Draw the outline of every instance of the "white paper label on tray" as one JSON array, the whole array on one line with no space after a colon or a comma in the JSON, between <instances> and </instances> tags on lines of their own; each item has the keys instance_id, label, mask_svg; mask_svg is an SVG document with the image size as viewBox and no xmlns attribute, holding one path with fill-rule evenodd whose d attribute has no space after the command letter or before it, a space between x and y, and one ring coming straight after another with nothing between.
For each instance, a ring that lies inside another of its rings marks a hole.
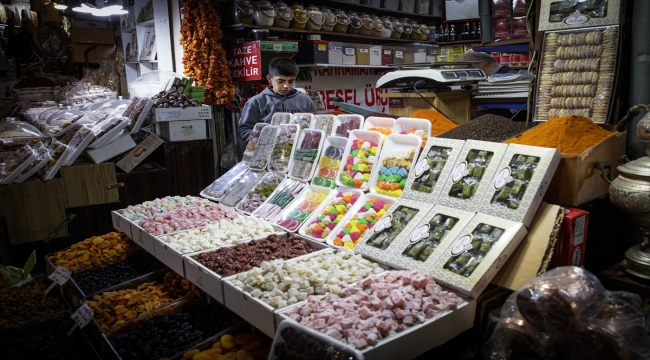
<instances>
[{"instance_id":1,"label":"white paper label on tray","mask_svg":"<svg viewBox=\"0 0 650 360\"><path fill-rule=\"evenodd\" d=\"M411 244L412 244L416 243L429 236L429 232L430 226L429 224L425 224L415 230L414 231L409 240Z\"/></svg>"},{"instance_id":2,"label":"white paper label on tray","mask_svg":"<svg viewBox=\"0 0 650 360\"><path fill-rule=\"evenodd\" d=\"M426 171L430 169L430 167L428 163L428 158L425 157L419 161L415 167L414 172L415 178L418 178L422 176Z\"/></svg>"},{"instance_id":3,"label":"white paper label on tray","mask_svg":"<svg viewBox=\"0 0 650 360\"><path fill-rule=\"evenodd\" d=\"M391 227L392 215L388 215L377 221L373 229L374 233L378 233L390 227Z\"/></svg>"},{"instance_id":4,"label":"white paper label on tray","mask_svg":"<svg viewBox=\"0 0 650 360\"><path fill-rule=\"evenodd\" d=\"M464 236L458 240L457 241L452 248L451 253L452 256L457 256L464 252L473 248L471 242L472 244L472 235L467 234L469 235Z\"/></svg>"},{"instance_id":5,"label":"white paper label on tray","mask_svg":"<svg viewBox=\"0 0 650 360\"><path fill-rule=\"evenodd\" d=\"M88 324L93 317L93 313L89 306L86 304L84 304L71 315L71 317L75 322L79 328L83 328L84 326Z\"/></svg>"},{"instance_id":6,"label":"white paper label on tray","mask_svg":"<svg viewBox=\"0 0 650 360\"><path fill-rule=\"evenodd\" d=\"M495 179L493 184L496 191L500 190L515 179L511 176L511 169L510 167L506 167L501 170L495 175Z\"/></svg>"},{"instance_id":7,"label":"white paper label on tray","mask_svg":"<svg viewBox=\"0 0 650 360\"><path fill-rule=\"evenodd\" d=\"M49 279L61 285L65 284L70 278L71 276L71 271L68 270L60 266L55 269L53 273L48 276Z\"/></svg>"},{"instance_id":8,"label":"white paper label on tray","mask_svg":"<svg viewBox=\"0 0 650 360\"><path fill-rule=\"evenodd\" d=\"M458 164L452 173L451 178L453 182L453 183L457 183L461 181L465 176L469 175L467 162L463 162L459 164Z\"/></svg>"}]
</instances>

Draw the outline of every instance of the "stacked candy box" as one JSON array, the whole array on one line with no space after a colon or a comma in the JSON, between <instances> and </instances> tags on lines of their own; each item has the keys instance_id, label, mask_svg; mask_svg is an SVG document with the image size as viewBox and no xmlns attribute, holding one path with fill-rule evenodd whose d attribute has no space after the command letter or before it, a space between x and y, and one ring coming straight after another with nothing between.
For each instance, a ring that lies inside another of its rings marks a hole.
<instances>
[{"instance_id":1,"label":"stacked candy box","mask_svg":"<svg viewBox=\"0 0 650 360\"><path fill-rule=\"evenodd\" d=\"M322 188L322 187L309 186L307 190L297 197L294 202L287 207L274 222L275 225L289 232L295 232L311 215L314 212L318 209L320 204L324 201L331 191L331 189Z\"/></svg>"},{"instance_id":2,"label":"stacked candy box","mask_svg":"<svg viewBox=\"0 0 650 360\"><path fill-rule=\"evenodd\" d=\"M410 172L414 162L418 155L420 148L420 141L417 137L397 134L393 134L388 136L385 142L384 149L379 160L379 169L373 176L370 182L370 188L372 192L397 198L401 196L404 189Z\"/></svg>"},{"instance_id":3,"label":"stacked candy box","mask_svg":"<svg viewBox=\"0 0 650 360\"><path fill-rule=\"evenodd\" d=\"M297 134L299 129L298 125L292 124L284 124L278 126L275 141L269 162L268 163L268 170L273 171L287 172L288 170L291 155L297 139Z\"/></svg>"},{"instance_id":4,"label":"stacked candy box","mask_svg":"<svg viewBox=\"0 0 650 360\"><path fill-rule=\"evenodd\" d=\"M394 199L383 196L372 194L367 194L360 198L355 204L347 213L340 223L335 227L330 235L327 239L327 243L333 246L344 247L351 249L356 245L363 236L365 232L372 228L382 217L386 213L393 203Z\"/></svg>"},{"instance_id":5,"label":"stacked candy box","mask_svg":"<svg viewBox=\"0 0 650 360\"><path fill-rule=\"evenodd\" d=\"M332 188L336 187L336 179L341 163L341 161L348 139L336 136L332 136L325 139L322 151L318 163L318 167L312 181L312 185Z\"/></svg>"},{"instance_id":6,"label":"stacked candy box","mask_svg":"<svg viewBox=\"0 0 650 360\"><path fill-rule=\"evenodd\" d=\"M250 140L247 145L242 157L242 161L247 163L251 161L252 158L260 138L262 129L271 124L265 123L256 123L252 131Z\"/></svg>"},{"instance_id":7,"label":"stacked candy box","mask_svg":"<svg viewBox=\"0 0 650 360\"><path fill-rule=\"evenodd\" d=\"M381 134L374 132L356 130L351 133L339 172L337 180L337 185L359 189L363 191L368 190L374 164L381 149Z\"/></svg>"},{"instance_id":8,"label":"stacked candy box","mask_svg":"<svg viewBox=\"0 0 650 360\"><path fill-rule=\"evenodd\" d=\"M355 190L338 189L335 197L330 201L319 215L315 217L313 216L301 227L299 233L304 236L312 239L316 241L325 241L341 222L345 216L363 194L361 191Z\"/></svg>"}]
</instances>

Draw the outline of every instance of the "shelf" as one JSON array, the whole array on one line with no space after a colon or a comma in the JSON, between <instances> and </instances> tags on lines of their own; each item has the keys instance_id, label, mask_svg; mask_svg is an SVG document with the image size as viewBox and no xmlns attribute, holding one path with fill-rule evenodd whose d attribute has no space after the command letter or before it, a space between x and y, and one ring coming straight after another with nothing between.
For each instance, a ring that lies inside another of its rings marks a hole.
<instances>
[{"instance_id":1,"label":"shelf","mask_svg":"<svg viewBox=\"0 0 650 360\"><path fill-rule=\"evenodd\" d=\"M498 41L490 43L482 44L483 47L497 46L501 46L519 44L525 44L529 43L530 39L531 38L523 38L519 39L515 39L500 41Z\"/></svg>"},{"instance_id":2,"label":"shelf","mask_svg":"<svg viewBox=\"0 0 650 360\"><path fill-rule=\"evenodd\" d=\"M155 24L155 19L154 19L142 22L140 22L136 23L136 26L154 26Z\"/></svg>"},{"instance_id":3,"label":"shelf","mask_svg":"<svg viewBox=\"0 0 650 360\"><path fill-rule=\"evenodd\" d=\"M449 45L462 44L474 43L483 45L482 44L480 39L474 39L470 40L461 40L455 41L441 42L437 42L438 45L441 46Z\"/></svg>"},{"instance_id":4,"label":"shelf","mask_svg":"<svg viewBox=\"0 0 650 360\"><path fill-rule=\"evenodd\" d=\"M338 7L342 8L357 9L371 13L379 13L392 16L398 17L400 15L406 17L416 17L422 19L442 19L442 16L426 15L416 13L406 12L395 10L391 10L378 7L371 6L360 4L351 3L346 1L340 0L330 0L329 3L334 3Z\"/></svg>"},{"instance_id":5,"label":"shelf","mask_svg":"<svg viewBox=\"0 0 650 360\"><path fill-rule=\"evenodd\" d=\"M270 32L275 32L299 34L314 34L327 35L328 37L352 39L362 39L370 41L377 41L385 43L398 42L413 43L436 44L434 41L428 41L404 39L384 38L368 36L330 32L306 30L299 30L287 28L267 27L245 24L234 24L230 25L223 25L222 29L232 29L235 31L239 31L246 28L255 29L266 29ZM286 41L291 39L282 39Z\"/></svg>"},{"instance_id":6,"label":"shelf","mask_svg":"<svg viewBox=\"0 0 650 360\"><path fill-rule=\"evenodd\" d=\"M387 69L391 69L396 67L384 65L355 65L333 64L329 64L317 63L315 64L298 64L298 67L319 68L337 67L344 68L370 68Z\"/></svg>"},{"instance_id":7,"label":"shelf","mask_svg":"<svg viewBox=\"0 0 650 360\"><path fill-rule=\"evenodd\" d=\"M473 18L471 19L466 19L460 20L462 19L456 20L443 20L442 23L447 24L456 23L463 22L461 23L470 22L477 22L481 20L480 18Z\"/></svg>"},{"instance_id":8,"label":"shelf","mask_svg":"<svg viewBox=\"0 0 650 360\"><path fill-rule=\"evenodd\" d=\"M138 64L141 62L137 61L132 61L128 62L124 62L124 64Z\"/></svg>"}]
</instances>

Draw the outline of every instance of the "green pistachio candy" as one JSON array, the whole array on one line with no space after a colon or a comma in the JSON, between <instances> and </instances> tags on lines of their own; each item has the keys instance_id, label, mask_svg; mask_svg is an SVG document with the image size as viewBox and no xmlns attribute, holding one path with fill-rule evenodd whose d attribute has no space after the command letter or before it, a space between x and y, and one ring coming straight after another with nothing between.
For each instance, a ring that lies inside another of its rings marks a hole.
<instances>
[{"instance_id":1,"label":"green pistachio candy","mask_svg":"<svg viewBox=\"0 0 650 360\"><path fill-rule=\"evenodd\" d=\"M428 247L426 247L423 252L422 252L418 258L418 260L422 261L426 261L435 248L430 246Z\"/></svg>"}]
</instances>

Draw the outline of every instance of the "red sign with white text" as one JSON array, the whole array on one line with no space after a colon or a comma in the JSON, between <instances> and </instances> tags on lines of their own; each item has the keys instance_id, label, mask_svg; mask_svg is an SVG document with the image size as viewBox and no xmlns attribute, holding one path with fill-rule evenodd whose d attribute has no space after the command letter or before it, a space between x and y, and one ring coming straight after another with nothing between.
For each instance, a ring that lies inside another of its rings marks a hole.
<instances>
[{"instance_id":1,"label":"red sign with white text","mask_svg":"<svg viewBox=\"0 0 650 360\"><path fill-rule=\"evenodd\" d=\"M233 81L245 81L262 80L261 62L262 64L261 57L260 45L258 41L253 41L240 44L230 48L228 51L228 62L232 75Z\"/></svg>"}]
</instances>

